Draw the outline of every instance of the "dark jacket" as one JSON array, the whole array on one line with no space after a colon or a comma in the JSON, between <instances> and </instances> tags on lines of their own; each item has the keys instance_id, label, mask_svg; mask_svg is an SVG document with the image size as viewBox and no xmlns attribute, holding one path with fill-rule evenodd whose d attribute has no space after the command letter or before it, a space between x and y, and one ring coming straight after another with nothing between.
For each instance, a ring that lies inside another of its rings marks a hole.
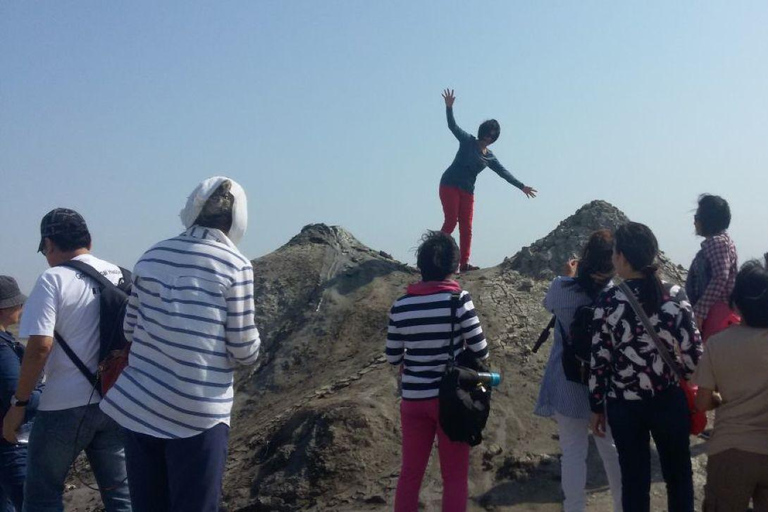
<instances>
[{"instance_id":1,"label":"dark jacket","mask_svg":"<svg viewBox=\"0 0 768 512\"><path fill-rule=\"evenodd\" d=\"M6 331L0 331L0 413L4 418L10 406L11 397L15 394L20 371L21 363L25 349L21 344L17 342L12 334ZM25 422L31 421L36 413L43 387L41 383L35 390L30 397L30 401L26 408L26 415ZM7 446L11 444L0 437L0 446Z\"/></svg>"}]
</instances>

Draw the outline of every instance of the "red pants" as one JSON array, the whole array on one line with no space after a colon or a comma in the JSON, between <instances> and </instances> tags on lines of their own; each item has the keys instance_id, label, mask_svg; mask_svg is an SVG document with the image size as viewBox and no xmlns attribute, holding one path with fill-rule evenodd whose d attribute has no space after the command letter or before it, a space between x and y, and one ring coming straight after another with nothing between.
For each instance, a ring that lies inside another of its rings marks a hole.
<instances>
[{"instance_id":1,"label":"red pants","mask_svg":"<svg viewBox=\"0 0 768 512\"><path fill-rule=\"evenodd\" d=\"M447 234L452 234L457 224L459 225L460 243L460 265L464 265L468 264L471 250L472 230L472 225L474 201L474 195L456 187L446 186L441 185L439 189L439 194L444 214L444 222L441 231Z\"/></svg>"},{"instance_id":2,"label":"red pants","mask_svg":"<svg viewBox=\"0 0 768 512\"><path fill-rule=\"evenodd\" d=\"M425 400L402 400L401 405L402 449L402 465L395 498L395 512L418 512L419 491L436 435L438 440L438 451L443 484L442 505L442 512L465 512L467 507L469 458L470 446L465 443L451 441L443 431L439 424L439 402L437 398Z\"/></svg>"}]
</instances>

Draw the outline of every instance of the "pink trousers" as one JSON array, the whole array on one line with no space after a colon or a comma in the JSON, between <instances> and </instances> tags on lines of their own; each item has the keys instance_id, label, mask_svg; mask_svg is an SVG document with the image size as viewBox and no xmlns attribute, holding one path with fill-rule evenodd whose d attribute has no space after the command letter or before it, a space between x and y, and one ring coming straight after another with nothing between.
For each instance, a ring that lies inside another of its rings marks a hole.
<instances>
[{"instance_id":1,"label":"pink trousers","mask_svg":"<svg viewBox=\"0 0 768 512\"><path fill-rule=\"evenodd\" d=\"M439 193L444 213L444 221L441 231L447 234L452 234L458 222L460 238L460 264L465 266L469 262L471 250L473 213L474 209L474 198L473 194L460 189L456 187L446 186L439 186Z\"/></svg>"},{"instance_id":2,"label":"pink trousers","mask_svg":"<svg viewBox=\"0 0 768 512\"><path fill-rule=\"evenodd\" d=\"M418 511L419 492L436 435L438 440L438 451L443 485L442 512L466 512L468 493L469 444L450 441L439 425L439 412L438 398L420 401L401 400L402 453L402 464L395 499L395 512L414 512Z\"/></svg>"}]
</instances>

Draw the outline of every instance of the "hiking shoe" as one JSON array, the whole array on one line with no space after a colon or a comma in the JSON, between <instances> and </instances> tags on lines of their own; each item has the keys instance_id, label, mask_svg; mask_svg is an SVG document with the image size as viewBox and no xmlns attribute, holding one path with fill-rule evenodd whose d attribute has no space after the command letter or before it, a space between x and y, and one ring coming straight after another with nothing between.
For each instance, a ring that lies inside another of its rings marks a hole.
<instances>
[{"instance_id":1,"label":"hiking shoe","mask_svg":"<svg viewBox=\"0 0 768 512\"><path fill-rule=\"evenodd\" d=\"M475 270L479 270L479 267L469 264L464 264L460 266L460 273L464 273Z\"/></svg>"}]
</instances>

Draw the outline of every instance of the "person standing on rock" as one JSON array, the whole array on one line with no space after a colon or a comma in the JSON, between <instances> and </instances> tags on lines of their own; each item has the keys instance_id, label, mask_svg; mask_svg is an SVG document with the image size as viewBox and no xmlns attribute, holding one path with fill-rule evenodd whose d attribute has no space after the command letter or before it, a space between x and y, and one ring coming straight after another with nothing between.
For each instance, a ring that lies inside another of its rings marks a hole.
<instances>
[{"instance_id":1,"label":"person standing on rock","mask_svg":"<svg viewBox=\"0 0 768 512\"><path fill-rule=\"evenodd\" d=\"M731 309L728 304L738 269L738 258L736 248L727 231L731 221L731 212L726 200L718 196L703 194L698 201L698 207L694 217L695 230L698 236L703 236L704 240L690 267L686 282L686 292L691 302L698 326L705 342L712 335L723 330L729 326L739 322L739 318Z\"/></svg>"},{"instance_id":2,"label":"person standing on rock","mask_svg":"<svg viewBox=\"0 0 768 512\"><path fill-rule=\"evenodd\" d=\"M554 342L542 380L539 396L534 413L539 416L554 417L558 425L559 441L562 452L561 467L561 484L564 496L564 512L584 512L586 508L587 457L589 445L589 421L590 417L589 390L587 386L567 379L563 366L564 336L568 336L577 309L594 304L601 292L605 289L614 273L612 258L613 239L609 230L601 230L592 234L584 248L580 260L570 260L566 265L564 275L556 278L551 284L544 300L544 307L555 315L557 325ZM601 456L612 494L614 512L622 512L621 473L617 451L608 429L605 437L595 437L595 443Z\"/></svg>"},{"instance_id":3,"label":"person standing on rock","mask_svg":"<svg viewBox=\"0 0 768 512\"><path fill-rule=\"evenodd\" d=\"M132 342L128 365L101 403L102 410L124 428L127 465L133 510L137 512L218 512L229 434L230 415L233 402L233 377L236 364L253 364L258 356L260 340L254 320L253 264L236 248L248 224L245 192L235 181L224 177L213 177L201 182L189 197L180 217L187 230L179 236L160 242L145 252L136 264L133 274L133 287L124 324L125 337Z\"/></svg>"},{"instance_id":4,"label":"person standing on rock","mask_svg":"<svg viewBox=\"0 0 768 512\"><path fill-rule=\"evenodd\" d=\"M458 127L454 119L453 106L455 99L453 90L445 89L442 95L445 102L448 127L459 142L459 148L452 163L444 172L440 181L439 194L444 214L444 221L441 231L450 235L458 223L460 235L460 271L465 272L479 268L469 264L472 236L472 223L474 207L474 189L477 176L485 167L489 167L501 177L524 193L529 198L535 198L537 191L516 179L496 158L489 146L497 140L500 134L500 125L494 118L486 121L479 126L477 138Z\"/></svg>"},{"instance_id":5,"label":"person standing on rock","mask_svg":"<svg viewBox=\"0 0 768 512\"><path fill-rule=\"evenodd\" d=\"M435 438L437 439L443 485L442 512L464 512L467 506L469 457L470 447L467 443L451 441L439 424L439 390L441 379L450 356L450 336L454 336L455 356L468 349L480 360L488 357L487 343L468 291L462 291L458 283L450 278L457 268L459 252L455 242L451 236L441 232L430 232L425 235L417 253L417 264L422 276L422 281L408 286L406 295L396 300L390 311L386 350L387 361L393 365L402 366L402 400L400 405L402 436L402 463L395 499L395 512L417 512L420 488ZM455 318L451 318L451 296L458 291L459 295Z\"/></svg>"},{"instance_id":6,"label":"person standing on rock","mask_svg":"<svg viewBox=\"0 0 768 512\"><path fill-rule=\"evenodd\" d=\"M622 502L624 512L650 512L651 461L650 436L655 441L666 486L669 512L694 512L694 497L689 434L691 422L687 398L678 380L677 371L667 365L626 295L619 287L614 287L600 295L594 315L594 322L590 378L591 429L596 436L603 437L607 434L606 415L617 447L622 475ZM693 374L702 351L702 344L689 302L682 287L661 282L657 274L658 243L652 231L643 224L630 222L618 228L614 235L613 263L618 275L637 299L664 348L673 356L681 374L688 378Z\"/></svg>"}]
</instances>

